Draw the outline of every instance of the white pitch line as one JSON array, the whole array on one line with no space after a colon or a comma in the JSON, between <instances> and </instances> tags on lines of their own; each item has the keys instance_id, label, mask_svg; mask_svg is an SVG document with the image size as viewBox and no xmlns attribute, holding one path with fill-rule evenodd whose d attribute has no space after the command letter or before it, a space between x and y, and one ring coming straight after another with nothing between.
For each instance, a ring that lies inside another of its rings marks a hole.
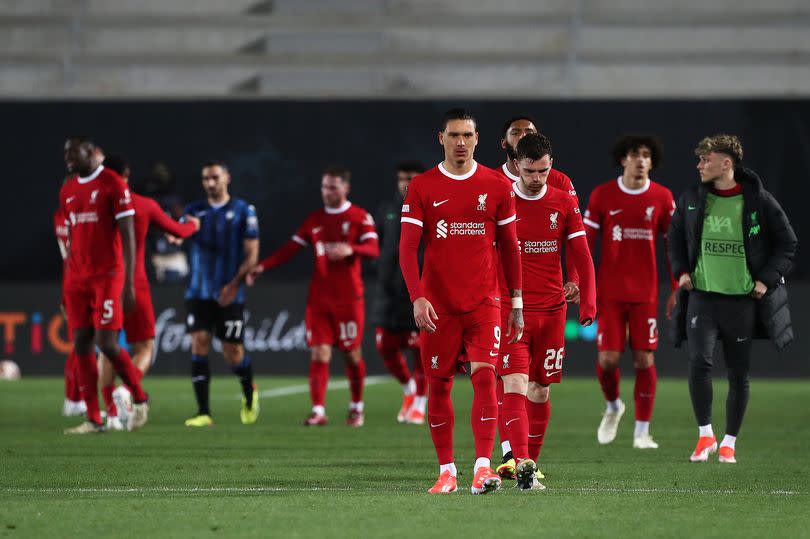
<instances>
[{"instance_id":1,"label":"white pitch line","mask_svg":"<svg viewBox=\"0 0 810 539\"><path fill-rule=\"evenodd\" d=\"M180 494L235 493L314 492L407 492L411 491L415 494L421 494L420 490L401 487L392 488L390 485L384 488L304 487L118 487L32 488L1 488L0 493L25 494L93 494L116 493L176 493ZM729 489L712 490L696 489L636 488L591 488L587 487L559 488L551 487L544 495L550 495L556 492L589 494L608 493L627 494L648 493L704 495L745 495L788 496L803 495L803 492L784 490L776 490L760 492L744 491Z\"/></svg>"},{"instance_id":2,"label":"white pitch line","mask_svg":"<svg viewBox=\"0 0 810 539\"><path fill-rule=\"evenodd\" d=\"M259 394L261 398L273 398L309 392L310 388L308 384L285 386L266 390L262 390ZM369 376L365 378L365 386L377 385L391 381L393 379L388 376ZM348 381L344 380L328 382L327 390L347 389L349 386ZM234 398L239 399L243 398L243 394L235 394Z\"/></svg>"}]
</instances>

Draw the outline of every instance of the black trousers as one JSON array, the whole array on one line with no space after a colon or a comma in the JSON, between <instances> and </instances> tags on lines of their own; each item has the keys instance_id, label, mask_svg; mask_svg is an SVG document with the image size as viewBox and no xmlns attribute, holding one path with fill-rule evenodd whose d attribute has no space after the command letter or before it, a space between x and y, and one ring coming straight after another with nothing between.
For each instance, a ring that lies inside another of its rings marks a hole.
<instances>
[{"instance_id":1,"label":"black trousers","mask_svg":"<svg viewBox=\"0 0 810 539\"><path fill-rule=\"evenodd\" d=\"M717 341L722 342L724 359L727 370L729 389L726 405L726 434L738 436L749 398L749 380L750 360L756 313L755 299L747 296L733 296L695 291L690 292L687 316L687 333L689 357L689 389L695 415L698 425L711 424L713 390L711 374Z\"/></svg>"}]
</instances>

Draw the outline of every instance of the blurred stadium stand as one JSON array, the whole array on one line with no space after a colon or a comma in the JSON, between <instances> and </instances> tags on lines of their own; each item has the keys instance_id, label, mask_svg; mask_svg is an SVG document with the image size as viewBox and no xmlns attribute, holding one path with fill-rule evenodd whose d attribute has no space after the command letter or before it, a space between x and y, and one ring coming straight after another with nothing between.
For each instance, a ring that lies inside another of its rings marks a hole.
<instances>
[{"instance_id":1,"label":"blurred stadium stand","mask_svg":"<svg viewBox=\"0 0 810 539\"><path fill-rule=\"evenodd\" d=\"M273 1L221 0L1 0L0 11L0 98L63 97L293 97L298 98L357 97L430 98L451 96L532 98L655 97L797 97L810 93L810 3L805 0L664 0L652 2L641 0L465 0L277 0Z\"/></svg>"}]
</instances>

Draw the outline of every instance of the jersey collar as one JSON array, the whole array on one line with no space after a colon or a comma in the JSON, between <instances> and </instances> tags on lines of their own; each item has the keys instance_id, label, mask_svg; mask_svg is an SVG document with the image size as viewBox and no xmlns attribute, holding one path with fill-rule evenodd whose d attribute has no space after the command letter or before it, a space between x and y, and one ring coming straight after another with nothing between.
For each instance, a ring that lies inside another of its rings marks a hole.
<instances>
[{"instance_id":1,"label":"jersey collar","mask_svg":"<svg viewBox=\"0 0 810 539\"><path fill-rule=\"evenodd\" d=\"M636 189L631 189L625 186L622 181L622 176L617 177L617 183L621 191L627 194L632 195L637 195L641 194L645 192L649 189L651 181L648 177L645 184L641 187Z\"/></svg>"},{"instance_id":2,"label":"jersey collar","mask_svg":"<svg viewBox=\"0 0 810 539\"><path fill-rule=\"evenodd\" d=\"M95 180L104 168L102 165L99 165L95 171L86 177L77 176L77 179L80 184L85 184Z\"/></svg>"},{"instance_id":3,"label":"jersey collar","mask_svg":"<svg viewBox=\"0 0 810 539\"><path fill-rule=\"evenodd\" d=\"M343 213L349 209L352 205L351 201L347 201L337 208L324 207L324 209L327 214L334 215Z\"/></svg>"},{"instance_id":4,"label":"jersey collar","mask_svg":"<svg viewBox=\"0 0 810 539\"><path fill-rule=\"evenodd\" d=\"M473 161L473 165L470 171L462 175L456 175L451 173L445 169L441 161L438 166L440 172L447 177L454 180L465 180L471 177L477 171L478 163L475 161Z\"/></svg>"},{"instance_id":5,"label":"jersey collar","mask_svg":"<svg viewBox=\"0 0 810 539\"><path fill-rule=\"evenodd\" d=\"M546 194L548 190L548 184L546 183L541 190L539 194L534 196L530 196L525 194L519 189L518 183L516 180L513 184L513 189L517 196L523 199L532 201L542 199Z\"/></svg>"},{"instance_id":6,"label":"jersey collar","mask_svg":"<svg viewBox=\"0 0 810 539\"><path fill-rule=\"evenodd\" d=\"M520 179L519 176L517 176L511 173L506 163L505 162L502 166L502 170L505 175L511 180L514 182L518 181Z\"/></svg>"}]
</instances>

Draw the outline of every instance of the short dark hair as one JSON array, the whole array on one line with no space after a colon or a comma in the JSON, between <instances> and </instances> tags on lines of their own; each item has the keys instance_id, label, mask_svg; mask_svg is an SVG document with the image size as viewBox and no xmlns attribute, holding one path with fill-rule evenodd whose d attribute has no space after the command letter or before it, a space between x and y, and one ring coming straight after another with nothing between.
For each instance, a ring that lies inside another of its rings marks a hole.
<instances>
[{"instance_id":1,"label":"short dark hair","mask_svg":"<svg viewBox=\"0 0 810 539\"><path fill-rule=\"evenodd\" d=\"M202 164L202 168L206 168L211 167L218 166L224 170L222 171L228 172L228 166L224 161L216 159L209 159Z\"/></svg>"},{"instance_id":2,"label":"short dark hair","mask_svg":"<svg viewBox=\"0 0 810 539\"><path fill-rule=\"evenodd\" d=\"M529 115L525 114L521 114L512 117L505 122L500 132L501 134L501 138L505 138L506 134L510 128L513 123L521 120L525 120L531 122L538 130L536 121Z\"/></svg>"},{"instance_id":3,"label":"short dark hair","mask_svg":"<svg viewBox=\"0 0 810 539\"><path fill-rule=\"evenodd\" d=\"M326 166L323 171L323 175L326 175L340 177L343 182L349 183L351 179L351 171L346 167L342 165L336 164Z\"/></svg>"},{"instance_id":4,"label":"short dark hair","mask_svg":"<svg viewBox=\"0 0 810 539\"><path fill-rule=\"evenodd\" d=\"M522 159L527 158L534 161L541 159L546 155L552 158L552 146L549 138L539 133L531 133L526 135L518 142L516 150L517 159Z\"/></svg>"},{"instance_id":5,"label":"short dark hair","mask_svg":"<svg viewBox=\"0 0 810 539\"><path fill-rule=\"evenodd\" d=\"M79 144L86 144L96 148L97 144L91 139L93 138L86 135L73 135L75 136L70 136L65 140L75 142Z\"/></svg>"},{"instance_id":6,"label":"short dark hair","mask_svg":"<svg viewBox=\"0 0 810 539\"><path fill-rule=\"evenodd\" d=\"M422 162L417 160L409 160L407 161L403 161L398 164L396 168L397 172L411 172L422 173L426 170Z\"/></svg>"},{"instance_id":7,"label":"short dark hair","mask_svg":"<svg viewBox=\"0 0 810 539\"><path fill-rule=\"evenodd\" d=\"M452 108L444 113L440 132L445 130L449 121L456 120L467 120L472 121L477 131L477 121L469 110L464 108Z\"/></svg>"},{"instance_id":8,"label":"short dark hair","mask_svg":"<svg viewBox=\"0 0 810 539\"><path fill-rule=\"evenodd\" d=\"M125 171L130 168L126 157L120 154L106 155L103 164L105 168L108 168L114 171L119 175L123 176Z\"/></svg>"},{"instance_id":9,"label":"short dark hair","mask_svg":"<svg viewBox=\"0 0 810 539\"><path fill-rule=\"evenodd\" d=\"M639 150L643 145L650 150L653 169L660 165L663 158L663 147L658 137L651 135L644 135L632 134L621 137L614 145L611 151L612 158L616 166L622 166L621 162L626 157L629 152Z\"/></svg>"}]
</instances>

